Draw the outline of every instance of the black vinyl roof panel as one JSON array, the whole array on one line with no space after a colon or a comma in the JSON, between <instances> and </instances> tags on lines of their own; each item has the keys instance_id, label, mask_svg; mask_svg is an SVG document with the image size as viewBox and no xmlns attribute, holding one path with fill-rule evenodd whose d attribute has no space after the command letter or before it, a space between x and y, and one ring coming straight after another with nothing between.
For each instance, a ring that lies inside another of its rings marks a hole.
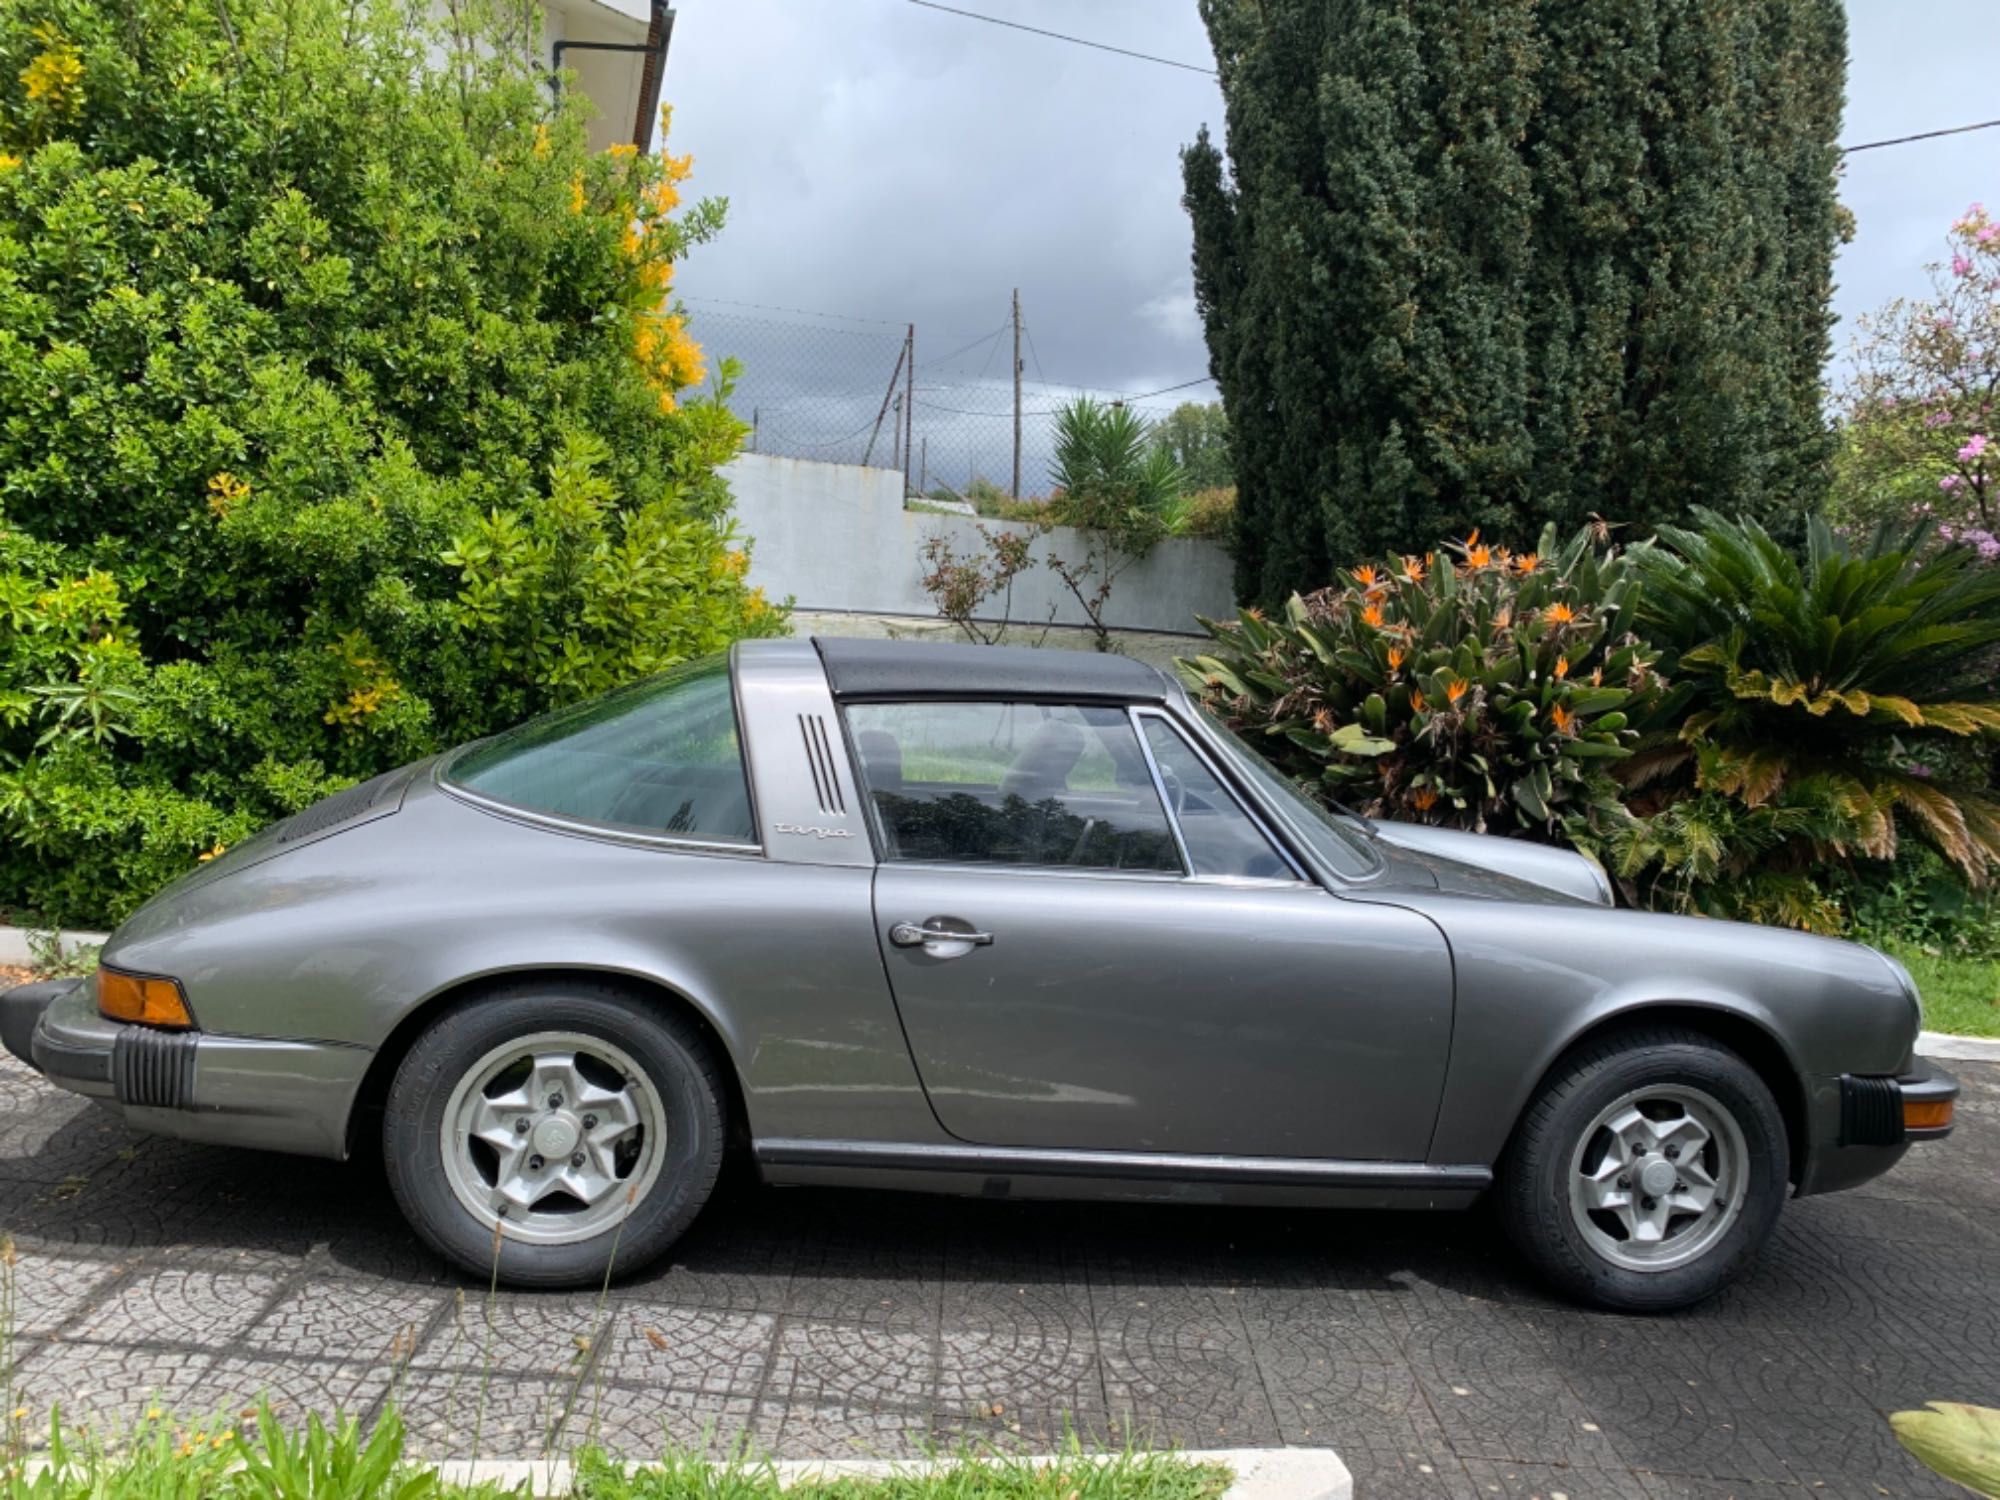
<instances>
[{"instance_id":1,"label":"black vinyl roof panel","mask_svg":"<svg viewBox=\"0 0 2000 1500\"><path fill-rule=\"evenodd\" d=\"M832 692L839 698L988 697L1075 699L1161 702L1168 696L1171 683L1161 670L1125 656L1095 652L935 642L816 637L812 641L824 664Z\"/></svg>"}]
</instances>

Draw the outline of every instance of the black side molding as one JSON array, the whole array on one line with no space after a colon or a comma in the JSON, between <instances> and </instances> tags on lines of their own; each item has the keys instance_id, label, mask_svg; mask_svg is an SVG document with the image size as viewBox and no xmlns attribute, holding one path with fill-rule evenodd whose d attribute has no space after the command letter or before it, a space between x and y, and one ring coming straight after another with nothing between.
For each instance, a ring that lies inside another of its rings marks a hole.
<instances>
[{"instance_id":1,"label":"black side molding","mask_svg":"<svg viewBox=\"0 0 2000 1500\"><path fill-rule=\"evenodd\" d=\"M1245 1185L1430 1190L1480 1190L1492 1184L1492 1170L1482 1166L1437 1166L1421 1163L995 1147L767 1137L754 1143L758 1161L775 1166L818 1166L975 1174L988 1176L1059 1177L1135 1181L1171 1181Z\"/></svg>"}]
</instances>

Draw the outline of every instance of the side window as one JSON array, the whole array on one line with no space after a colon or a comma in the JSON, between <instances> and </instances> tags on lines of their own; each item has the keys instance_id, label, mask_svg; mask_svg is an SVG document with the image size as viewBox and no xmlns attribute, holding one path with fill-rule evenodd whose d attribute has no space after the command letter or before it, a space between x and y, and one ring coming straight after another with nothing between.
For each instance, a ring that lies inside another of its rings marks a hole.
<instances>
[{"instance_id":1,"label":"side window","mask_svg":"<svg viewBox=\"0 0 2000 1500\"><path fill-rule=\"evenodd\" d=\"M753 845L756 839L726 660L719 656L696 661L597 698L543 716L468 749L448 765L445 778L454 785L523 809L653 834Z\"/></svg>"},{"instance_id":2,"label":"side window","mask_svg":"<svg viewBox=\"0 0 2000 1500\"><path fill-rule=\"evenodd\" d=\"M888 858L901 861L1181 873L1181 863L1170 826L1126 712L1110 707L979 702L918 702L852 705L846 716Z\"/></svg>"},{"instance_id":3,"label":"side window","mask_svg":"<svg viewBox=\"0 0 2000 1500\"><path fill-rule=\"evenodd\" d=\"M1196 876L1279 879L1294 875L1292 868L1172 724L1148 714L1142 718L1146 739L1158 766Z\"/></svg>"}]
</instances>

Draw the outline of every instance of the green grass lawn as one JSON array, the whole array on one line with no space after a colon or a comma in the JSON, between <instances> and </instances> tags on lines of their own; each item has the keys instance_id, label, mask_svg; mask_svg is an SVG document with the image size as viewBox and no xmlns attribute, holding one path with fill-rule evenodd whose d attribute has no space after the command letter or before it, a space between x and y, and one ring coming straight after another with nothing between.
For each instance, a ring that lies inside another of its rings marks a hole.
<instances>
[{"instance_id":1,"label":"green grass lawn","mask_svg":"<svg viewBox=\"0 0 2000 1500\"><path fill-rule=\"evenodd\" d=\"M1965 1035L2000 1037L2000 961L1935 956L1913 949L1892 949L1893 954L1908 967L1922 994L1926 1030Z\"/></svg>"}]
</instances>

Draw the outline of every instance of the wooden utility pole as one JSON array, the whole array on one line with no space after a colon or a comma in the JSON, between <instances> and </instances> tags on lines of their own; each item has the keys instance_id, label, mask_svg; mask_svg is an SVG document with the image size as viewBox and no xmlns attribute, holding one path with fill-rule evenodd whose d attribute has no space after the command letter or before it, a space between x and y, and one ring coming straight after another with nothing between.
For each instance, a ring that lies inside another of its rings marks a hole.
<instances>
[{"instance_id":1,"label":"wooden utility pole","mask_svg":"<svg viewBox=\"0 0 2000 1500\"><path fill-rule=\"evenodd\" d=\"M1011 495L1018 500L1021 489L1022 392L1021 328L1019 289L1014 288L1012 300L1013 349L1013 447Z\"/></svg>"},{"instance_id":2,"label":"wooden utility pole","mask_svg":"<svg viewBox=\"0 0 2000 1500\"><path fill-rule=\"evenodd\" d=\"M903 397L899 392L894 399L894 418L892 424L892 442L891 468L905 468L902 457L902 450L904 406Z\"/></svg>"},{"instance_id":3,"label":"wooden utility pole","mask_svg":"<svg viewBox=\"0 0 2000 1500\"><path fill-rule=\"evenodd\" d=\"M903 407L904 437L902 448L902 462L906 497L909 493L914 444L913 424L914 420L913 384L914 378L914 322L907 325L905 352L905 398Z\"/></svg>"}]
</instances>

